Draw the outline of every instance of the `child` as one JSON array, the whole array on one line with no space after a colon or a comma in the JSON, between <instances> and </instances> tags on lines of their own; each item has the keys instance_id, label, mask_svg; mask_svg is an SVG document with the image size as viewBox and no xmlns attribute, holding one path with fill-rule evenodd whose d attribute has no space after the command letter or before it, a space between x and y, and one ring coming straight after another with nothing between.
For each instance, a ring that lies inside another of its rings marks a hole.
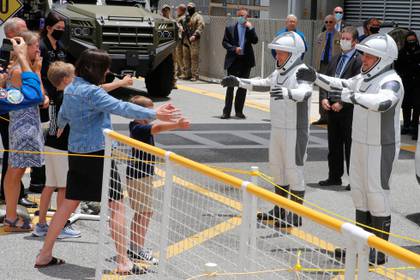
<instances>
[{"instance_id":1,"label":"child","mask_svg":"<svg viewBox=\"0 0 420 280\"><path fill-rule=\"evenodd\" d=\"M63 91L65 87L71 83L74 77L74 65L59 61L51 64L49 68L47 76L52 85L58 89L55 93L49 96L50 100L49 112L50 116L50 124L45 143L45 152L50 153L63 153L67 151L69 131L69 125L63 131L59 131L57 125L57 120L58 112L62 103L63 97ZM50 154L46 154L45 158L46 176L46 185L41 194L39 214L39 221L36 225L32 235L39 237L46 236L48 229L48 225L46 221L46 216L53 192L57 189L57 208L59 208L65 197L68 166L68 161L67 156ZM80 231L72 229L71 225L67 225L62 231L58 238L73 238L81 236Z\"/></svg>"},{"instance_id":2,"label":"child","mask_svg":"<svg viewBox=\"0 0 420 280\"><path fill-rule=\"evenodd\" d=\"M127 189L131 206L134 211L134 216L131 225L131 239L129 252L129 256L134 259L142 260L154 264L158 264L158 260L152 256L152 251L144 249L144 240L152 213L153 194L154 156L133 148L132 155L135 160L129 162L127 169ZM134 120L129 124L130 136L135 139L141 141L150 145L154 145L154 139L153 135L166 131L177 129L188 129L190 125L189 121L181 117L176 123L149 123L143 120ZM148 98L141 96L135 96L129 101L135 104L148 108L153 108L153 102Z\"/></svg>"}]
</instances>

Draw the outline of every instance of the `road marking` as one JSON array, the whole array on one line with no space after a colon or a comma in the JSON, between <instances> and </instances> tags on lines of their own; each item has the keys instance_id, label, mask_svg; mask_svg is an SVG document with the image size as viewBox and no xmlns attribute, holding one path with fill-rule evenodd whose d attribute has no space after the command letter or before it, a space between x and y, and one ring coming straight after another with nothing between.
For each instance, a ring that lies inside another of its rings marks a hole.
<instances>
[{"instance_id":1,"label":"road marking","mask_svg":"<svg viewBox=\"0 0 420 280\"><path fill-rule=\"evenodd\" d=\"M405 146L401 146L400 149L405 151L412 152L416 152L416 146L414 145L403 145Z\"/></svg>"},{"instance_id":2,"label":"road marking","mask_svg":"<svg viewBox=\"0 0 420 280\"><path fill-rule=\"evenodd\" d=\"M180 89L185 91L202 95L215 98L221 100L225 100L225 95L223 94L218 93L196 88L184 85L177 85L178 89ZM266 112L270 112L269 106L253 101L249 100L245 100L245 106L259 110Z\"/></svg>"}]
</instances>

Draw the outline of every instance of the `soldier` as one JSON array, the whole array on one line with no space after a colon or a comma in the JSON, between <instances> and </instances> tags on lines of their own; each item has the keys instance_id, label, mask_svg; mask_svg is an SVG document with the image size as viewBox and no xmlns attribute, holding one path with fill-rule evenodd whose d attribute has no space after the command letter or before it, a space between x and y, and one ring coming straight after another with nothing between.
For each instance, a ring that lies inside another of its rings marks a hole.
<instances>
[{"instance_id":1,"label":"soldier","mask_svg":"<svg viewBox=\"0 0 420 280\"><path fill-rule=\"evenodd\" d=\"M195 3L190 2L187 6L187 14L183 22L183 28L185 33L183 40L183 54L185 74L180 77L183 79L191 79L191 81L197 81L199 76L198 74L199 58L200 37L205 25L203 17L196 11Z\"/></svg>"},{"instance_id":2,"label":"soldier","mask_svg":"<svg viewBox=\"0 0 420 280\"><path fill-rule=\"evenodd\" d=\"M176 69L175 60L176 62L176 50L174 50L172 54L174 71L173 70L172 87L173 89L177 89L176 82L177 82ZM164 4L161 9L161 12L162 16L168 19L172 19L171 13L171 9L169 5L165 4Z\"/></svg>"},{"instance_id":3,"label":"soldier","mask_svg":"<svg viewBox=\"0 0 420 280\"><path fill-rule=\"evenodd\" d=\"M176 19L179 30L179 31L178 35L180 40L178 43L176 47L175 54L175 59L174 57L176 68L176 77L179 77L183 75L185 76L184 64L183 59L183 46L182 42L183 36L183 31L182 22L185 18L186 6L183 4L181 4L177 6L176 11Z\"/></svg>"}]
</instances>

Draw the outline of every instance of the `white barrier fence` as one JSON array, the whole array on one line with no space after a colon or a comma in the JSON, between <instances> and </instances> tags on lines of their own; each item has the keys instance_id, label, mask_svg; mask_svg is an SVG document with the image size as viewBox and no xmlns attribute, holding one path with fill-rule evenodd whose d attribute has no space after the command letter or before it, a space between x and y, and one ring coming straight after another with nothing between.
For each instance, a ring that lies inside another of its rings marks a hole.
<instances>
[{"instance_id":1,"label":"white barrier fence","mask_svg":"<svg viewBox=\"0 0 420 280\"><path fill-rule=\"evenodd\" d=\"M258 186L258 173L255 169L250 179L250 183L171 153L143 144L111 131L106 131L107 147L104 174L98 262L95 279L308 279L356 279L389 279L419 279L420 256L378 238L349 223L345 223L274 194ZM271 209L275 203L302 216L302 226L294 226L283 220L281 229L272 221L259 221L256 215L258 209ZM117 271L127 256L138 266L147 273L139 275L123 276ZM388 262L383 266L368 265L370 247L375 247L388 254ZM121 194L125 197L119 202L109 202L111 197L118 198ZM346 248L345 258L336 254ZM118 143L111 148L111 140Z\"/></svg>"}]
</instances>

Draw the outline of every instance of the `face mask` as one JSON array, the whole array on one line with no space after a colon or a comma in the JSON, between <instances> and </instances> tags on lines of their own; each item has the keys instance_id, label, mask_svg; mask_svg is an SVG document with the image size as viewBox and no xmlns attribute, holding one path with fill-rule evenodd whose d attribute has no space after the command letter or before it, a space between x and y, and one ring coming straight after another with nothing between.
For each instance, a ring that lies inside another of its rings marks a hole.
<instances>
[{"instance_id":1,"label":"face mask","mask_svg":"<svg viewBox=\"0 0 420 280\"><path fill-rule=\"evenodd\" d=\"M51 35L54 39L58 41L59 40L60 40L64 33L64 30L59 30L55 29L55 31L54 29Z\"/></svg>"},{"instance_id":2,"label":"face mask","mask_svg":"<svg viewBox=\"0 0 420 280\"><path fill-rule=\"evenodd\" d=\"M369 31L373 34L375 34L379 32L380 28L381 27L372 27L374 26L370 27Z\"/></svg>"},{"instance_id":3,"label":"face mask","mask_svg":"<svg viewBox=\"0 0 420 280\"><path fill-rule=\"evenodd\" d=\"M195 12L195 7L188 7L187 9L188 11L188 13L191 17Z\"/></svg>"},{"instance_id":4,"label":"face mask","mask_svg":"<svg viewBox=\"0 0 420 280\"><path fill-rule=\"evenodd\" d=\"M335 17L337 21L338 21L342 20L343 16L343 13L335 13Z\"/></svg>"},{"instance_id":5,"label":"face mask","mask_svg":"<svg viewBox=\"0 0 420 280\"><path fill-rule=\"evenodd\" d=\"M340 44L341 48L343 51L347 51L351 49L352 47L352 42L349 40L342 40L344 39L340 40Z\"/></svg>"},{"instance_id":6,"label":"face mask","mask_svg":"<svg viewBox=\"0 0 420 280\"><path fill-rule=\"evenodd\" d=\"M417 41L407 41L406 44L408 48L414 49L417 45Z\"/></svg>"},{"instance_id":7,"label":"face mask","mask_svg":"<svg viewBox=\"0 0 420 280\"><path fill-rule=\"evenodd\" d=\"M241 17L238 18L238 23L242 25L245 24L246 20L246 18L241 16Z\"/></svg>"}]
</instances>

